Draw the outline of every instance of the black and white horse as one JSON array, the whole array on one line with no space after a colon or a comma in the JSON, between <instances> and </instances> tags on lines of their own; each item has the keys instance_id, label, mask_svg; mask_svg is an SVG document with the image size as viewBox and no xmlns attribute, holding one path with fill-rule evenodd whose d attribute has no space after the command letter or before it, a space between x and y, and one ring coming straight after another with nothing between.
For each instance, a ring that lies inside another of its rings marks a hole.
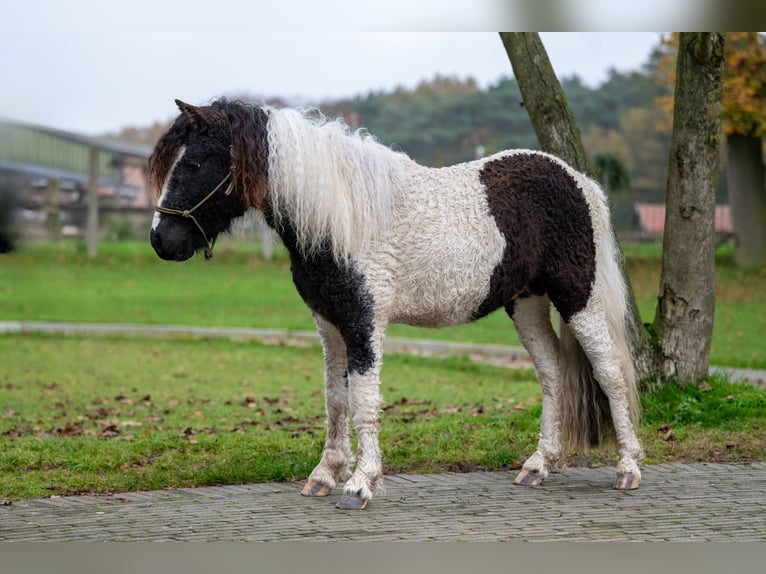
<instances>
[{"instance_id":1,"label":"black and white horse","mask_svg":"<svg viewBox=\"0 0 766 574\"><path fill-rule=\"evenodd\" d=\"M632 363L625 340L626 292L604 194L592 181L551 155L529 150L507 151L476 161L439 169L425 167L386 147L364 132L352 132L340 121L328 121L316 113L261 107L222 99L201 108L177 101L181 113L158 143L149 162L149 183L159 195L150 241L160 258L183 261L202 249L211 257L214 239L245 213L258 210L281 237L290 255L294 284L313 314L322 341L325 366L327 433L322 457L301 493L321 497L345 480L339 508L363 509L381 486L382 470L378 433L383 339L389 322L435 327L468 323L502 307L512 319L520 340L532 357L544 396L538 448L525 462L514 483L539 486L551 471L563 469L565 435L573 449L585 449L613 430L619 453L615 489L631 489L639 487L641 447L636 435L638 404ZM558 337L549 319L551 302L563 319ZM351 447L349 417L358 438L356 463Z\"/></svg>"}]
</instances>

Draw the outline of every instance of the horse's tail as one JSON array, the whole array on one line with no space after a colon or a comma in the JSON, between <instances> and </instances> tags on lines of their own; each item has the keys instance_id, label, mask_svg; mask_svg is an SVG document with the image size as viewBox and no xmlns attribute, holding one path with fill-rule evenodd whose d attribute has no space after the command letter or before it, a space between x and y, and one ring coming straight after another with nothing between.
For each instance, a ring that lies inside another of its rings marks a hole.
<instances>
[{"instance_id":1,"label":"horse's tail","mask_svg":"<svg viewBox=\"0 0 766 574\"><path fill-rule=\"evenodd\" d=\"M626 325L629 318L630 308L627 303L627 288L621 265L621 255L614 236L604 195L595 183L589 182L594 188L592 194L586 191L591 208L596 249L596 275L591 296L601 296L601 302L594 305L605 313L608 334L619 361L628 402L631 422L636 429L640 410L637 385L632 358L626 335ZM577 452L585 452L591 446L597 446L608 436L613 436L614 430L608 398L594 377L592 367L585 353L566 323L562 319L560 329L560 350L559 359L561 383L563 431L568 438L569 448Z\"/></svg>"}]
</instances>

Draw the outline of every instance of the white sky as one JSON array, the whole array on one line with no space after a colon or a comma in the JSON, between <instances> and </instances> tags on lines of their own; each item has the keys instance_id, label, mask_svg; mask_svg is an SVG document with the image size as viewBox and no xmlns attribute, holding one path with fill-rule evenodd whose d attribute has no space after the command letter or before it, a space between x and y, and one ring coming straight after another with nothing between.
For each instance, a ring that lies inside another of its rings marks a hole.
<instances>
[{"instance_id":1,"label":"white sky","mask_svg":"<svg viewBox=\"0 0 766 574\"><path fill-rule=\"evenodd\" d=\"M174 97L200 104L222 95L281 96L303 103L317 103L326 99L403 86L410 87L437 74L476 78L483 87L511 73L511 66L496 32L413 32L400 30L431 28L426 9L415 10L416 19L384 23L399 32L346 31L350 29L377 28L381 22L348 14L337 0L313 3L316 19L302 15L294 26L288 10L291 3L223 0L192 0L165 2L158 0L124 0L120 3L103 0L0 0L3 28L0 38L0 117L25 121L92 135L116 131L125 126L144 126L176 116ZM659 33L570 33L542 33L543 40L558 76L577 74L592 86L603 81L610 66L622 71L639 69L659 40ZM437 22L442 29L493 30L491 17ZM386 6L418 4L429 9L430 0L387 0ZM438 6L450 6L450 0L434 0Z\"/></svg>"}]
</instances>

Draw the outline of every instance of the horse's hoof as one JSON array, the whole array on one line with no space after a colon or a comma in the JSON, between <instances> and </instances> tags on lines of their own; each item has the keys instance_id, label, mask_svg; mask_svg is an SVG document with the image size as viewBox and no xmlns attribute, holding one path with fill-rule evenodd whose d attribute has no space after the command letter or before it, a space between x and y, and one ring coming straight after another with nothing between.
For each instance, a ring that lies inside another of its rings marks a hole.
<instances>
[{"instance_id":1,"label":"horse's hoof","mask_svg":"<svg viewBox=\"0 0 766 574\"><path fill-rule=\"evenodd\" d=\"M304 496L308 496L323 497L328 495L332 489L330 486L321 483L313 480L309 480L300 493Z\"/></svg>"},{"instance_id":2,"label":"horse's hoof","mask_svg":"<svg viewBox=\"0 0 766 574\"><path fill-rule=\"evenodd\" d=\"M522 469L514 481L514 484L518 485L529 486L538 486L543 483L544 478L538 470Z\"/></svg>"},{"instance_id":3,"label":"horse's hoof","mask_svg":"<svg viewBox=\"0 0 766 574\"><path fill-rule=\"evenodd\" d=\"M640 481L640 476L631 472L625 473L617 473L617 478L614 484L613 488L620 490L629 490L638 489Z\"/></svg>"},{"instance_id":4,"label":"horse's hoof","mask_svg":"<svg viewBox=\"0 0 766 574\"><path fill-rule=\"evenodd\" d=\"M336 504L336 508L347 510L365 510L370 500L362 498L361 491L354 493L348 493L344 492L340 501Z\"/></svg>"}]
</instances>

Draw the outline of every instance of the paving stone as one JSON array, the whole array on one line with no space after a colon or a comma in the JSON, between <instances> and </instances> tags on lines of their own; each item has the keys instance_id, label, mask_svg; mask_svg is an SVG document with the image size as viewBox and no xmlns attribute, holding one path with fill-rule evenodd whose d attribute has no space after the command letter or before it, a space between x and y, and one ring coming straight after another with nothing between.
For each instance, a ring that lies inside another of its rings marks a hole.
<instances>
[{"instance_id":1,"label":"paving stone","mask_svg":"<svg viewBox=\"0 0 766 574\"><path fill-rule=\"evenodd\" d=\"M613 469L574 468L548 478L542 487L528 488L512 485L513 473L506 471L435 475L393 475L386 478L387 493L374 499L364 512L344 512L334 508L342 489L336 488L326 499L300 497L300 483L277 483L116 494L110 497L89 496L19 501L0 509L0 540L5 541L328 541L389 540L426 541L542 541L547 540L590 541L766 541L766 463L743 464L673 464L646 466L640 490L625 493L611 489Z\"/></svg>"}]
</instances>

